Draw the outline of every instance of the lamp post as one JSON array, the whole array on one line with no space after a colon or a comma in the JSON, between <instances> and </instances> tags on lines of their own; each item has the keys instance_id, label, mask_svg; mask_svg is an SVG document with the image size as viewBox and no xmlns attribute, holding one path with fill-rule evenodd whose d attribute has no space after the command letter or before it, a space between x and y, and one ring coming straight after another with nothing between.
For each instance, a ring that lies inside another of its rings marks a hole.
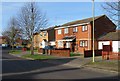
<instances>
[{"instance_id":1,"label":"lamp post","mask_svg":"<svg viewBox=\"0 0 120 81\"><path fill-rule=\"evenodd\" d=\"M93 62L95 62L95 57L94 44L94 0L92 0L92 8L93 20Z\"/></svg>"}]
</instances>

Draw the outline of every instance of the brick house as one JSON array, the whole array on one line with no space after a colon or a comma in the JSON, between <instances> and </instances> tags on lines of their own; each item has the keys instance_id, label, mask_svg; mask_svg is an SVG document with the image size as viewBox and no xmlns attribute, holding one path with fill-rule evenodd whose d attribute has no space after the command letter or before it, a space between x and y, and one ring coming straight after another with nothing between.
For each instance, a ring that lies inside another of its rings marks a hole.
<instances>
[{"instance_id":1,"label":"brick house","mask_svg":"<svg viewBox=\"0 0 120 81\"><path fill-rule=\"evenodd\" d=\"M49 27L51 28L43 29L38 33L35 33L34 36L34 47L37 48L44 48L46 46L50 45L54 46L55 44L55 32L54 27Z\"/></svg>"},{"instance_id":2,"label":"brick house","mask_svg":"<svg viewBox=\"0 0 120 81\"><path fill-rule=\"evenodd\" d=\"M8 37L4 36L0 36L0 44L8 44Z\"/></svg>"},{"instance_id":3,"label":"brick house","mask_svg":"<svg viewBox=\"0 0 120 81\"><path fill-rule=\"evenodd\" d=\"M55 27L55 33L56 37L55 35L56 43L56 48L71 48L69 49L73 52L78 52L82 54L84 53L84 50L92 50L92 27L93 29L92 24L92 18L93 17L84 19L71 22L69 22L58 27ZM117 30L116 29L116 25L105 15L101 15L103 16L99 16L95 17L95 40L97 40L99 37L109 32ZM98 45L97 41L95 41L95 49L98 49Z\"/></svg>"}]
</instances>

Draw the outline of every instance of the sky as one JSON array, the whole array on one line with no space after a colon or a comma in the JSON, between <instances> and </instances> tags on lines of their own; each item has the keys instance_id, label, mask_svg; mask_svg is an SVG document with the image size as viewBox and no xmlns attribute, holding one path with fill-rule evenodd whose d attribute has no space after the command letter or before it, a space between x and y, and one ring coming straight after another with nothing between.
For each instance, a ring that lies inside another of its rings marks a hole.
<instances>
[{"instance_id":1,"label":"sky","mask_svg":"<svg viewBox=\"0 0 120 81\"><path fill-rule=\"evenodd\" d=\"M92 17L92 2L37 2L38 8L39 8L44 12L46 13L48 21L48 27L57 25L61 25L68 22L76 20L84 19L85 18ZM0 16L2 16L2 19L0 19L0 28L1 26L0 33L1 36L1 32L5 30L6 28L7 30L9 20L13 17L17 17L17 16L20 12L22 6L25 6L23 5L27 3L25 2L11 2L7 1L9 2L4 2L0 3ZM99 16L105 14L105 12L102 8L101 5L105 2L95 2L95 16Z\"/></svg>"}]
</instances>

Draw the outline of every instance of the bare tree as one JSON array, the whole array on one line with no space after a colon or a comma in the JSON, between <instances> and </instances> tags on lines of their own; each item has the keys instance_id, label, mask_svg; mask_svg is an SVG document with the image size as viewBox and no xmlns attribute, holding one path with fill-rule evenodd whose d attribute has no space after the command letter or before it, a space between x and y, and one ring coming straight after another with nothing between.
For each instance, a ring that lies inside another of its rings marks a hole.
<instances>
[{"instance_id":1,"label":"bare tree","mask_svg":"<svg viewBox=\"0 0 120 81\"><path fill-rule=\"evenodd\" d=\"M27 4L23 6L21 10L21 13L18 19L19 25L19 26L22 30L23 31L23 35L30 40L31 44L31 54L34 54L34 35L32 35L36 32L41 31L39 30L47 25L47 21L45 13L42 13L42 12L37 6L35 2L31 2L29 3L25 3Z\"/></svg>"},{"instance_id":2,"label":"bare tree","mask_svg":"<svg viewBox=\"0 0 120 81\"><path fill-rule=\"evenodd\" d=\"M12 51L14 48L14 43L16 39L18 36L18 30L19 32L16 19L14 17L12 18L11 18L8 24L8 27L6 31L5 29L2 33L2 35L7 37L9 41L9 43L12 47Z\"/></svg>"},{"instance_id":3,"label":"bare tree","mask_svg":"<svg viewBox=\"0 0 120 81\"><path fill-rule=\"evenodd\" d=\"M102 6L102 7L107 13L112 20L117 24L118 24L119 27L120 25L120 1L118 0L118 2L105 2Z\"/></svg>"}]
</instances>

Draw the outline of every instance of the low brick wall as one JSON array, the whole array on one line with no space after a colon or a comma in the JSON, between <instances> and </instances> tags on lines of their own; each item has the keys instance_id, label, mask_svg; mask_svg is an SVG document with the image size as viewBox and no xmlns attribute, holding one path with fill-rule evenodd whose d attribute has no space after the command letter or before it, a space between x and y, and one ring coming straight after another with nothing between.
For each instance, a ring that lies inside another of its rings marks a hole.
<instances>
[{"instance_id":1,"label":"low brick wall","mask_svg":"<svg viewBox=\"0 0 120 81\"><path fill-rule=\"evenodd\" d=\"M102 59L109 60L120 60L120 52L113 52L103 51L102 54Z\"/></svg>"},{"instance_id":2,"label":"low brick wall","mask_svg":"<svg viewBox=\"0 0 120 81\"><path fill-rule=\"evenodd\" d=\"M93 50L85 50L84 53L84 57L92 57L93 55ZM102 50L95 50L95 56L102 56Z\"/></svg>"},{"instance_id":3,"label":"low brick wall","mask_svg":"<svg viewBox=\"0 0 120 81\"><path fill-rule=\"evenodd\" d=\"M56 50L50 50L50 55L56 56L69 57L70 57L70 50L64 50L60 49L62 50L58 49L54 49Z\"/></svg>"},{"instance_id":4,"label":"low brick wall","mask_svg":"<svg viewBox=\"0 0 120 81\"><path fill-rule=\"evenodd\" d=\"M51 50L45 50L45 54L56 56L69 57L70 57L70 49L53 49ZM38 53L44 54L43 53L43 49L41 47L39 50L38 48Z\"/></svg>"},{"instance_id":5,"label":"low brick wall","mask_svg":"<svg viewBox=\"0 0 120 81\"><path fill-rule=\"evenodd\" d=\"M37 50L39 51L37 52L42 54L43 53L43 49L41 48L40 48Z\"/></svg>"}]
</instances>

